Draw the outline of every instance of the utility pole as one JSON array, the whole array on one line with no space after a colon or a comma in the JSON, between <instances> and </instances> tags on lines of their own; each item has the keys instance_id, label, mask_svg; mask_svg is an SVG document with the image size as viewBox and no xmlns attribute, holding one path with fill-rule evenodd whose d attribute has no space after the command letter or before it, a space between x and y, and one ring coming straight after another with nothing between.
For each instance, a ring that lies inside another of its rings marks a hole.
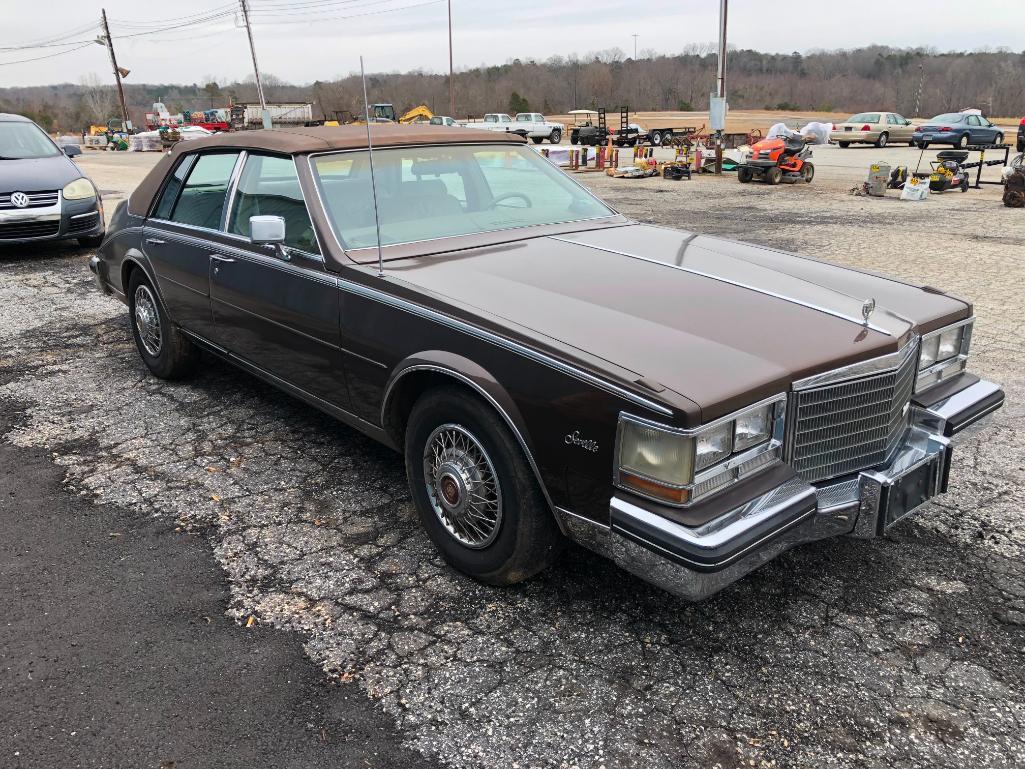
<instances>
[{"instance_id":1,"label":"utility pole","mask_svg":"<svg viewBox=\"0 0 1025 769\"><path fill-rule=\"evenodd\" d=\"M448 0L448 31L449 53L450 65L449 84L449 116L455 119L454 78L453 53L452 32L452 1Z\"/></svg>"},{"instance_id":2,"label":"utility pole","mask_svg":"<svg viewBox=\"0 0 1025 769\"><path fill-rule=\"evenodd\" d=\"M633 34L632 36L634 40L634 59L636 62L638 53L637 48L637 42L638 34Z\"/></svg>"},{"instance_id":3,"label":"utility pole","mask_svg":"<svg viewBox=\"0 0 1025 769\"><path fill-rule=\"evenodd\" d=\"M129 132L132 127L126 103L121 77L121 73L117 63L114 50L105 9L102 9L102 22L104 30L105 40L106 46L108 50L117 87L122 114L124 129Z\"/></svg>"},{"instance_id":4,"label":"utility pole","mask_svg":"<svg viewBox=\"0 0 1025 769\"><path fill-rule=\"evenodd\" d=\"M261 81L257 60L249 16L247 0L240 0L241 8L247 32L252 58L254 69L255 80L262 112L263 126L266 129L270 129L272 125L270 114L267 108Z\"/></svg>"},{"instance_id":5,"label":"utility pole","mask_svg":"<svg viewBox=\"0 0 1025 769\"><path fill-rule=\"evenodd\" d=\"M717 95L720 105L722 122L725 122L726 107L725 102L726 93L725 78L726 71L727 33L727 22L728 0L720 0L720 21L717 78ZM722 172L722 137L724 125L717 125L715 132L715 173L720 176Z\"/></svg>"},{"instance_id":6,"label":"utility pole","mask_svg":"<svg viewBox=\"0 0 1025 769\"><path fill-rule=\"evenodd\" d=\"M921 62L919 66L920 70L920 81L916 95L914 111L913 117L918 117L920 113L920 104L924 83L924 79L925 75L924 70L924 64Z\"/></svg>"}]
</instances>

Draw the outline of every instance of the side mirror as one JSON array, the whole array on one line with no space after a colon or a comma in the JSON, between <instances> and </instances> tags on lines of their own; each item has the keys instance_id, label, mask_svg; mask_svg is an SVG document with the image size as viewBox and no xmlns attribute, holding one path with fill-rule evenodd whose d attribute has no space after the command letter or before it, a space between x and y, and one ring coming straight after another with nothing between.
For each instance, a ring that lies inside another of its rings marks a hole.
<instances>
[{"instance_id":1,"label":"side mirror","mask_svg":"<svg viewBox=\"0 0 1025 769\"><path fill-rule=\"evenodd\" d=\"M268 215L258 215L250 217L250 239L252 243L260 245L279 245L285 243L286 230L284 217Z\"/></svg>"},{"instance_id":2,"label":"side mirror","mask_svg":"<svg viewBox=\"0 0 1025 769\"><path fill-rule=\"evenodd\" d=\"M290 261L291 256L284 246L286 229L284 217L269 215L250 216L250 239L252 243L259 245L272 245L277 256L285 261Z\"/></svg>"},{"instance_id":3,"label":"side mirror","mask_svg":"<svg viewBox=\"0 0 1025 769\"><path fill-rule=\"evenodd\" d=\"M82 154L81 148L77 145L62 145L61 147L64 154L69 157L74 157Z\"/></svg>"}]
</instances>

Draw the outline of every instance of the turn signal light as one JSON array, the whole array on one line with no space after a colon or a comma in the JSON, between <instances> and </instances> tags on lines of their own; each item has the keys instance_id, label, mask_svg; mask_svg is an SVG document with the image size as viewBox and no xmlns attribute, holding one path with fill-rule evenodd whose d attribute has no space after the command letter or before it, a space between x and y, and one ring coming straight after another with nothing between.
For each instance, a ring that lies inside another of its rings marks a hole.
<instances>
[{"instance_id":1,"label":"turn signal light","mask_svg":"<svg viewBox=\"0 0 1025 769\"><path fill-rule=\"evenodd\" d=\"M622 485L630 488L654 498L679 505L689 502L690 492L687 488L674 488L646 478L641 477L625 471L620 471L619 480Z\"/></svg>"}]
</instances>

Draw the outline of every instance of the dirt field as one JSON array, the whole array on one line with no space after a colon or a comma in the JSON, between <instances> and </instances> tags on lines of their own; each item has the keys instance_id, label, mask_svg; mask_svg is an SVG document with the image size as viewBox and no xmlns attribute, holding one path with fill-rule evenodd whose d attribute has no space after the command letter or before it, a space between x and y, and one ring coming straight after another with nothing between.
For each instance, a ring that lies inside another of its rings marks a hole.
<instances>
[{"instance_id":1,"label":"dirt field","mask_svg":"<svg viewBox=\"0 0 1025 769\"><path fill-rule=\"evenodd\" d=\"M457 769L508 767L559 769L770 769L1016 769L1025 763L1025 214L1000 205L998 188L947 193L916 204L850 195L875 159L914 164L917 151L822 148L814 150L819 173L812 185L742 185L731 175L676 182L575 176L621 211L639 220L752 242L937 286L971 299L977 316L969 368L1006 389L1007 402L980 436L956 448L950 492L877 541L829 540L795 550L701 605L684 604L578 548L530 583L503 591L476 584L445 567L417 526L399 457L227 365L211 361L192 382L166 384L149 377L133 346L124 306L96 291L86 264L89 253L65 247L0 252L0 403L13 414L4 442L39 453L60 468L66 493L181 532L204 532L230 590L229 619L296 636L324 679L361 687L367 708L388 715L404 746ZM158 156L107 153L85 155L80 162L106 193L109 214ZM80 766L117 765L107 741L84 729L73 744ZM22 752L19 767L52 766L32 759L33 740L12 741L0 731L0 747ZM24 705L9 686L0 700L20 710ZM174 583L188 587L191 575L184 569ZM191 671L188 658L167 662Z\"/></svg>"}]
</instances>

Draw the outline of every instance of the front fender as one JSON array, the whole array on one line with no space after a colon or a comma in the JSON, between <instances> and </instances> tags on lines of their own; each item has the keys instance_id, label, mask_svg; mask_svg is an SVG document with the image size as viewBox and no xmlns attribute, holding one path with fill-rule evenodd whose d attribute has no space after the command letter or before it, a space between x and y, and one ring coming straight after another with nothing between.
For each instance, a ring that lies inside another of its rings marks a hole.
<instances>
[{"instance_id":1,"label":"front fender","mask_svg":"<svg viewBox=\"0 0 1025 769\"><path fill-rule=\"evenodd\" d=\"M399 427L396 423L399 403L402 399L406 383L418 374L431 374L452 379L459 382L475 391L493 407L507 425L519 444L548 504L554 511L555 507L535 458L531 437L519 408L508 392L489 371L470 359L454 353L440 350L418 352L405 358L394 367L385 386L381 410L381 424L397 445L402 446L398 437Z\"/></svg>"}]
</instances>

